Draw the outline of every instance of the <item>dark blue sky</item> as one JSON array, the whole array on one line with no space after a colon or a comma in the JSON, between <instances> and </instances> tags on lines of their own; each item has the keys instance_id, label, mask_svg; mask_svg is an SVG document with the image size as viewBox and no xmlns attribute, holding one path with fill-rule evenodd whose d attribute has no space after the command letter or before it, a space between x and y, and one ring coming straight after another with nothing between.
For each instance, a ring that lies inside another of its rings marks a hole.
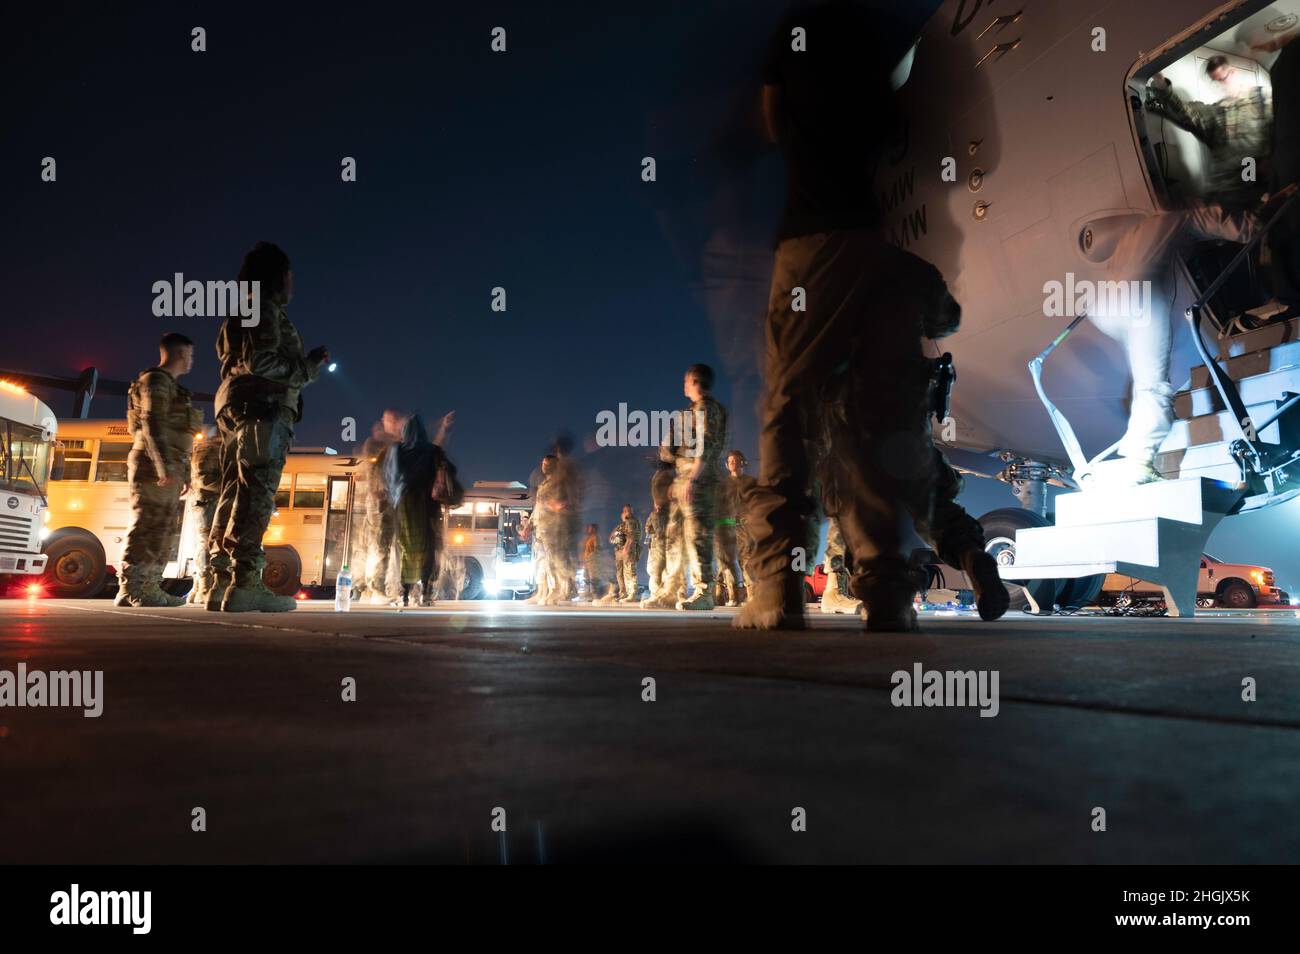
<instances>
[{"instance_id":1,"label":"dark blue sky","mask_svg":"<svg viewBox=\"0 0 1300 954\"><path fill-rule=\"evenodd\" d=\"M175 327L198 342L192 390L216 390L215 318L161 319L151 313L153 283L179 273L196 280L231 278L254 240L272 239L293 257L296 292L290 311L308 346L328 344L340 370L309 388L297 442L343 448L341 420L355 417L360 437L385 406L459 414L450 449L468 479L526 479L548 439L562 429L589 446L598 412L624 404L647 411L680 407L683 368L699 360L719 369L718 397L733 407L734 442L756 457L754 407L772 236L783 193L780 158L757 139L757 65L787 0L695 0L672 4L365 5L331 14L314 5L50 5L21 12L4 39L10 104L2 162L6 196L2 255L13 345L0 367L67 376L94 364L106 378L127 379L154 362L157 337ZM644 452L601 452L588 462L616 496L645 497ZM122 414L121 400L101 395L93 416ZM339 181L343 156L356 157L358 182ZM57 183L39 180L43 156L57 159ZM207 53L191 51L192 27L207 29ZM507 289L507 312L489 310L494 286ZM658 162L658 182L641 181L641 158ZM508 52L489 49L496 25L507 29ZM51 394L56 413L67 413L69 395Z\"/></svg>"},{"instance_id":2,"label":"dark blue sky","mask_svg":"<svg viewBox=\"0 0 1300 954\"><path fill-rule=\"evenodd\" d=\"M178 272L200 280L232 277L243 251L257 238L275 240L294 260L297 293L290 311L307 344L328 343L341 369L309 390L300 441L340 445L340 418L354 417L365 426L386 405L459 413L454 450L474 477L524 476L547 436L563 426L581 436L604 407L679 407L681 371L693 360L720 364L717 340L698 296L702 236L691 227L721 190L717 139L738 122L763 40L782 3L688 3L663 6L519 3L457 9L437 4L400 9L366 5L347 15L211 4L138 9L55 7L10 34L12 84L3 173L7 192L3 263L17 338L4 366L69 375L92 363L107 377L126 378L153 362L156 337L175 326L199 342L193 389L215 390L214 319L159 319L151 314L152 283ZM758 213L731 217L762 249L780 200L778 160L756 152L751 158L772 186L755 194ZM659 183L640 181L640 159L651 153L661 162ZM39 160L48 154L58 161L58 182L39 181ZM489 51L490 29L508 29L508 53ZM340 182L341 157L357 158L358 182ZM490 288L507 288L508 312L489 310ZM190 28L207 28L208 52L190 51ZM95 416L118 413L117 401L98 399Z\"/></svg>"}]
</instances>

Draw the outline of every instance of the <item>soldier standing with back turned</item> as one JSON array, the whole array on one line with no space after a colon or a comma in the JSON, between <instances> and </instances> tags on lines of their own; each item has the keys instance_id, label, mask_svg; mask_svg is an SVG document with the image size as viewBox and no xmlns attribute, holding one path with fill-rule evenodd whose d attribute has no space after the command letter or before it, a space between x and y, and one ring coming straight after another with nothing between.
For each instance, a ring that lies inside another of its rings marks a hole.
<instances>
[{"instance_id":1,"label":"soldier standing with back turned","mask_svg":"<svg viewBox=\"0 0 1300 954\"><path fill-rule=\"evenodd\" d=\"M262 540L274 508L274 497L296 425L302 415L301 388L315 381L329 356L324 345L305 353L300 336L284 310L293 294L293 276L288 256L272 243L260 242L245 256L238 278L243 281L259 283L260 308L255 325L245 327L239 314L227 318L218 336L217 351L221 367L221 382L215 401L217 422L222 432L221 491L209 544L210 561L207 609L233 612L256 611L291 611L296 601L269 591L261 580L265 561Z\"/></svg>"},{"instance_id":2,"label":"soldier standing with back turned","mask_svg":"<svg viewBox=\"0 0 1300 954\"><path fill-rule=\"evenodd\" d=\"M193 342L186 336L173 332L160 339L160 364L141 373L128 389L128 428L134 442L127 461L132 514L115 606L179 606L185 601L161 590L162 571L176 541L181 497L187 485L190 451L194 432L202 422L201 412L191 406L191 392L176 381L191 370L193 362Z\"/></svg>"}]
</instances>

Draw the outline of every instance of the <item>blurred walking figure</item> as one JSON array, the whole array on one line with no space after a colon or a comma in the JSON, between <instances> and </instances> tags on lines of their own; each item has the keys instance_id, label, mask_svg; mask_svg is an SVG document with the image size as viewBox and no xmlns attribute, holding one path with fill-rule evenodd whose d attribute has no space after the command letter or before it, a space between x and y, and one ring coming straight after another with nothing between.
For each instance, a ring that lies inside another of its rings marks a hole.
<instances>
[{"instance_id":1,"label":"blurred walking figure","mask_svg":"<svg viewBox=\"0 0 1300 954\"><path fill-rule=\"evenodd\" d=\"M539 604L544 605L570 601L576 596L573 529L574 501L571 497L572 485L562 470L556 454L548 454L541 461L542 478L537 489L534 523L538 541L545 555L545 584L539 586Z\"/></svg>"},{"instance_id":2,"label":"blurred walking figure","mask_svg":"<svg viewBox=\"0 0 1300 954\"><path fill-rule=\"evenodd\" d=\"M712 367L697 363L686 370L683 381L683 393L692 403L682 414L686 440L673 447L676 476L673 489L682 517L683 555L691 583L691 595L677 600L676 609L705 610L714 608L713 581L715 576L714 557L714 533L721 479L720 461L727 432L727 411L711 394L714 378Z\"/></svg>"},{"instance_id":3,"label":"blurred walking figure","mask_svg":"<svg viewBox=\"0 0 1300 954\"><path fill-rule=\"evenodd\" d=\"M193 570L194 583L187 601L193 604L206 604L206 590L208 555L207 545L220 492L220 458L222 443L219 429L214 425L208 425L195 438L196 442L191 454L190 485L190 505L193 510L198 545Z\"/></svg>"},{"instance_id":4,"label":"blurred walking figure","mask_svg":"<svg viewBox=\"0 0 1300 954\"><path fill-rule=\"evenodd\" d=\"M389 603L388 582L391 557L396 537L397 520L384 476L384 468L387 457L396 443L399 435L390 432L382 419L374 424L371 435L362 447L363 469L366 479L365 516L365 559L362 565L362 577L372 605ZM383 413L395 423L400 416L399 412L390 410Z\"/></svg>"},{"instance_id":5,"label":"blurred walking figure","mask_svg":"<svg viewBox=\"0 0 1300 954\"><path fill-rule=\"evenodd\" d=\"M713 609L715 604L713 596L714 566L714 524L721 481L720 456L727 429L727 412L710 394L714 374L708 365L692 365L683 376L683 392L692 404L681 413L682 426L676 434L669 433L660 447L660 459L673 469L666 520L664 526L664 568L660 585L640 604L642 608ZM693 589L687 597L688 579Z\"/></svg>"},{"instance_id":6,"label":"blurred walking figure","mask_svg":"<svg viewBox=\"0 0 1300 954\"><path fill-rule=\"evenodd\" d=\"M765 401L762 415L760 480L746 496L746 515L755 538L754 591L733 624L740 628L803 628L804 574L790 554L813 549L814 491L845 537L853 593L866 604L868 630L905 631L916 628L913 601L920 582L903 549L907 519L944 541L942 549L969 561L975 587L992 578L980 611L991 619L1004 612L1007 598L974 520L934 524L935 484L942 461L929 435L932 365L921 348L925 327L959 311L934 267L886 242L869 171L902 126L893 95L895 69L912 39L885 15L845 0L834 1L795 12L776 33L765 71L762 104L769 136L780 145L787 168L787 198L780 228L766 326ZM792 30L807 42L792 50Z\"/></svg>"},{"instance_id":7,"label":"blurred walking figure","mask_svg":"<svg viewBox=\"0 0 1300 954\"><path fill-rule=\"evenodd\" d=\"M1123 283L1140 283L1150 290L1145 296L1129 296L1128 307L1113 307L1108 297L1099 296L1088 318L1098 329L1124 347L1132 381L1132 395L1127 429L1117 449L1121 459L1097 471L1100 480L1115 485L1142 484L1162 479L1153 462L1157 451L1172 428L1174 388L1170 380L1175 294L1178 284L1177 267L1183 253L1196 241L1219 239L1242 244L1251 240L1264 220L1296 190L1292 186L1278 193L1254 211L1226 212L1222 207L1194 202L1184 209L1158 212L1141 220L1119 238L1108 266L1108 276Z\"/></svg>"},{"instance_id":8,"label":"blurred walking figure","mask_svg":"<svg viewBox=\"0 0 1300 954\"><path fill-rule=\"evenodd\" d=\"M1213 104L1184 100L1175 92L1171 81L1158 72L1146 87L1146 108L1163 115L1204 143L1210 152L1204 200L1232 209L1240 209L1254 204L1264 191L1265 181L1260 178L1248 180L1242 176L1242 160L1248 157L1263 165L1269 156L1272 126L1272 103L1267 93L1254 82L1254 77L1232 65L1224 54L1217 54L1206 60L1205 73L1223 95Z\"/></svg>"},{"instance_id":9,"label":"blurred walking figure","mask_svg":"<svg viewBox=\"0 0 1300 954\"><path fill-rule=\"evenodd\" d=\"M411 605L413 587L417 605L429 606L434 604L433 582L440 574L442 543L442 506L459 506L465 494L457 479L455 468L441 447L429 435L423 418L417 414L407 416L394 411L385 411L385 429L401 436L385 457L384 468L385 485L396 516L403 606ZM443 418L437 435L439 442L444 441L454 415L450 414Z\"/></svg>"},{"instance_id":10,"label":"blurred walking figure","mask_svg":"<svg viewBox=\"0 0 1300 954\"><path fill-rule=\"evenodd\" d=\"M534 509L533 514L522 519L519 527L520 543L528 543L533 558L534 592L525 602L532 605L543 604L549 595L551 589L548 563L543 545L536 530L536 499L534 491Z\"/></svg>"},{"instance_id":11,"label":"blurred walking figure","mask_svg":"<svg viewBox=\"0 0 1300 954\"><path fill-rule=\"evenodd\" d=\"M317 379L330 354L323 345L305 353L300 336L284 310L293 297L293 275L289 258L279 247L260 241L245 256L237 279L258 283L261 310L256 324L246 328L237 314L226 319L218 335L217 348L222 380L215 401L217 423L222 432L221 489L209 542L209 572L207 609L231 612L294 610L296 600L270 592L261 580L265 562L262 540L274 508L274 498L297 421L302 420L302 389Z\"/></svg>"},{"instance_id":12,"label":"blurred walking figure","mask_svg":"<svg viewBox=\"0 0 1300 954\"><path fill-rule=\"evenodd\" d=\"M586 533L582 543L582 560L585 579L587 587L586 596L588 602L600 602L605 596L605 579L602 570L602 546L598 534L598 526L594 522L586 525Z\"/></svg>"},{"instance_id":13,"label":"blurred walking figure","mask_svg":"<svg viewBox=\"0 0 1300 954\"><path fill-rule=\"evenodd\" d=\"M191 448L194 434L202 422L201 412L191 407L191 392L178 383L178 378L191 370L193 363L193 341L175 331L161 338L159 365L141 372L128 391L128 429L133 441L128 458L128 480L132 513L122 564L116 606L179 606L186 601L161 590L162 572L176 544L181 506L180 499L188 488Z\"/></svg>"},{"instance_id":14,"label":"blurred walking figure","mask_svg":"<svg viewBox=\"0 0 1300 954\"><path fill-rule=\"evenodd\" d=\"M742 575L744 590L741 601L749 596L752 588L750 564L754 549L754 540L749 528L746 516L746 502L749 491L756 484L756 479L744 472L749 462L741 451L733 449L726 459L727 470L726 487L735 516L736 552Z\"/></svg>"},{"instance_id":15,"label":"blurred walking figure","mask_svg":"<svg viewBox=\"0 0 1300 954\"><path fill-rule=\"evenodd\" d=\"M560 539L561 549L553 558L552 566L561 591L566 594L559 599L570 600L577 596L576 570L583 497L583 481L580 467L572 455L573 438L567 432L559 435L555 442L556 477L560 494L563 501L562 515L563 531Z\"/></svg>"},{"instance_id":16,"label":"blurred walking figure","mask_svg":"<svg viewBox=\"0 0 1300 954\"><path fill-rule=\"evenodd\" d=\"M639 560L642 535L642 527L629 503L622 508L621 521L611 533L610 541L614 548L614 566L615 598L624 603L636 602L639 598L639 587L637 581L637 565Z\"/></svg>"},{"instance_id":17,"label":"blurred walking figure","mask_svg":"<svg viewBox=\"0 0 1300 954\"><path fill-rule=\"evenodd\" d=\"M659 461L651 481L651 511L646 520L644 534L647 551L647 567L650 597L643 606L653 600L663 587L667 557L667 540L670 509L670 500L673 471L670 465ZM678 595L673 595L674 606Z\"/></svg>"}]
</instances>

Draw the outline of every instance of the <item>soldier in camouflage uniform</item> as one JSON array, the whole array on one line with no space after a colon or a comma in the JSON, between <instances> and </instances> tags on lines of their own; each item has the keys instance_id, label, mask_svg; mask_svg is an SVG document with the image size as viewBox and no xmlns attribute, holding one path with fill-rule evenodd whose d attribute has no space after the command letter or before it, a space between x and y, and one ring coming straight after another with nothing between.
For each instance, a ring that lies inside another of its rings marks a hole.
<instances>
[{"instance_id":1,"label":"soldier in camouflage uniform","mask_svg":"<svg viewBox=\"0 0 1300 954\"><path fill-rule=\"evenodd\" d=\"M746 503L747 495L756 482L755 478L743 473L749 461L741 451L733 449L728 456L726 462L728 473L726 479L735 510L736 551L744 586L744 598L748 597L752 585L749 562L754 550L754 540L746 520Z\"/></svg>"},{"instance_id":2,"label":"soldier in camouflage uniform","mask_svg":"<svg viewBox=\"0 0 1300 954\"><path fill-rule=\"evenodd\" d=\"M673 604L677 609L706 610L714 608L713 590L714 570L714 530L721 479L720 460L727 427L727 411L710 394L714 373L707 364L690 366L684 377L683 394L691 400L691 406L683 411L680 440L666 442L661 448L661 457L673 463L675 471L667 537L667 578L675 582L689 575L692 587L689 598L682 592ZM641 605L651 608L666 608L671 594L666 587ZM681 547L672 547L671 542L679 523L682 542Z\"/></svg>"},{"instance_id":3,"label":"soldier in camouflage uniform","mask_svg":"<svg viewBox=\"0 0 1300 954\"><path fill-rule=\"evenodd\" d=\"M662 462L657 462L658 466L651 482L652 504L645 526L645 541L647 549L647 568L651 598L658 593L663 584L667 555L666 541L670 504L670 492L673 475L672 469Z\"/></svg>"},{"instance_id":4,"label":"soldier in camouflage uniform","mask_svg":"<svg viewBox=\"0 0 1300 954\"><path fill-rule=\"evenodd\" d=\"M544 605L570 601L575 596L575 546L577 541L573 539L571 514L573 502L570 498L569 487L556 456L548 453L542 460L542 479L537 488L536 505L533 518L538 542L545 555L547 587L539 587L539 604Z\"/></svg>"},{"instance_id":5,"label":"soldier in camouflage uniform","mask_svg":"<svg viewBox=\"0 0 1300 954\"><path fill-rule=\"evenodd\" d=\"M193 512L198 543L193 570L194 583L187 601L194 604L205 604L208 557L207 545L220 491L220 455L222 443L219 429L214 424L203 429L201 437L196 436L196 444L191 455L190 484L190 506Z\"/></svg>"},{"instance_id":6,"label":"soldier in camouflage uniform","mask_svg":"<svg viewBox=\"0 0 1300 954\"><path fill-rule=\"evenodd\" d=\"M1232 66L1223 55L1215 55L1206 62L1206 74L1224 90L1224 97L1212 105L1196 101L1185 101L1175 93L1169 80L1158 74L1146 89L1147 107L1150 111L1161 114L1205 143L1211 153L1204 200L1232 210L1241 209L1254 204L1264 192L1263 167L1271 149L1272 121L1271 102L1261 87L1251 85L1248 75ZM1244 181L1242 161L1253 157L1260 174L1251 181Z\"/></svg>"},{"instance_id":7,"label":"soldier in camouflage uniform","mask_svg":"<svg viewBox=\"0 0 1300 954\"><path fill-rule=\"evenodd\" d=\"M189 459L194 433L202 422L201 412L191 406L191 392L177 382L177 378L189 372L193 363L193 342L183 334L169 333L160 342L160 365L140 373L128 391L128 428L134 442L127 461L132 514L122 566L116 606L176 606L185 603L182 598L170 596L161 590L162 572L176 544L181 500L189 475Z\"/></svg>"},{"instance_id":8,"label":"soldier in camouflage uniform","mask_svg":"<svg viewBox=\"0 0 1300 954\"><path fill-rule=\"evenodd\" d=\"M209 581L207 609L231 612L294 610L294 598L272 593L261 580L265 561L262 540L274 508L274 497L296 425L302 416L301 388L315 381L330 355L323 345L305 353L299 334L284 310L294 291L289 257L272 243L260 242L246 255L238 279L259 284L260 308L254 325L245 327L239 314L226 319L218 336L217 351L221 368L221 382L216 398L216 417L223 436L221 491L209 544Z\"/></svg>"},{"instance_id":9,"label":"soldier in camouflage uniform","mask_svg":"<svg viewBox=\"0 0 1300 954\"><path fill-rule=\"evenodd\" d=\"M637 581L637 566L640 556L640 547L643 533L641 523L635 516L632 506L628 504L622 508L621 521L611 534L610 541L614 546L615 565L614 576L616 596L620 602L629 603L639 601L639 589Z\"/></svg>"},{"instance_id":10,"label":"soldier in camouflage uniform","mask_svg":"<svg viewBox=\"0 0 1300 954\"><path fill-rule=\"evenodd\" d=\"M721 479L717 496L718 509L714 532L714 545L717 561L717 576L714 599L729 606L737 606L741 601L742 572L739 563L738 536L737 532L740 503L736 495L736 485L728 474Z\"/></svg>"},{"instance_id":11,"label":"soldier in camouflage uniform","mask_svg":"<svg viewBox=\"0 0 1300 954\"><path fill-rule=\"evenodd\" d=\"M661 516L662 526L660 533L662 556L659 568L659 581L657 587L652 588L650 596L640 602L640 608L659 609L672 609L687 596L687 573L689 559L686 553L684 512L676 497L678 486L674 480L668 487L669 501Z\"/></svg>"}]
</instances>

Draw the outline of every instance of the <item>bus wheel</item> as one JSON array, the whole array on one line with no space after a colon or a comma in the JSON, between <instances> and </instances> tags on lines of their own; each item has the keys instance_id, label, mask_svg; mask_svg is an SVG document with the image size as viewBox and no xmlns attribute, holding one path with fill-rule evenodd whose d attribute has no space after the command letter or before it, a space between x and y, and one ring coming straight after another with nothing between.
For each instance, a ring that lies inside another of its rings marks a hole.
<instances>
[{"instance_id":1,"label":"bus wheel","mask_svg":"<svg viewBox=\"0 0 1300 954\"><path fill-rule=\"evenodd\" d=\"M73 530L69 532L56 532L42 547L47 559L43 582L50 595L59 598L91 598L97 596L104 587L107 571L104 551L98 540L84 531Z\"/></svg>"},{"instance_id":2,"label":"bus wheel","mask_svg":"<svg viewBox=\"0 0 1300 954\"><path fill-rule=\"evenodd\" d=\"M472 557L466 557L464 561L464 581L459 598L463 600L477 600L482 598L484 593L483 584L483 571L480 563Z\"/></svg>"},{"instance_id":3,"label":"bus wheel","mask_svg":"<svg viewBox=\"0 0 1300 954\"><path fill-rule=\"evenodd\" d=\"M262 576L264 585L277 595L294 596L301 587L301 561L295 550L290 547L272 547L265 550L266 562Z\"/></svg>"}]
</instances>

